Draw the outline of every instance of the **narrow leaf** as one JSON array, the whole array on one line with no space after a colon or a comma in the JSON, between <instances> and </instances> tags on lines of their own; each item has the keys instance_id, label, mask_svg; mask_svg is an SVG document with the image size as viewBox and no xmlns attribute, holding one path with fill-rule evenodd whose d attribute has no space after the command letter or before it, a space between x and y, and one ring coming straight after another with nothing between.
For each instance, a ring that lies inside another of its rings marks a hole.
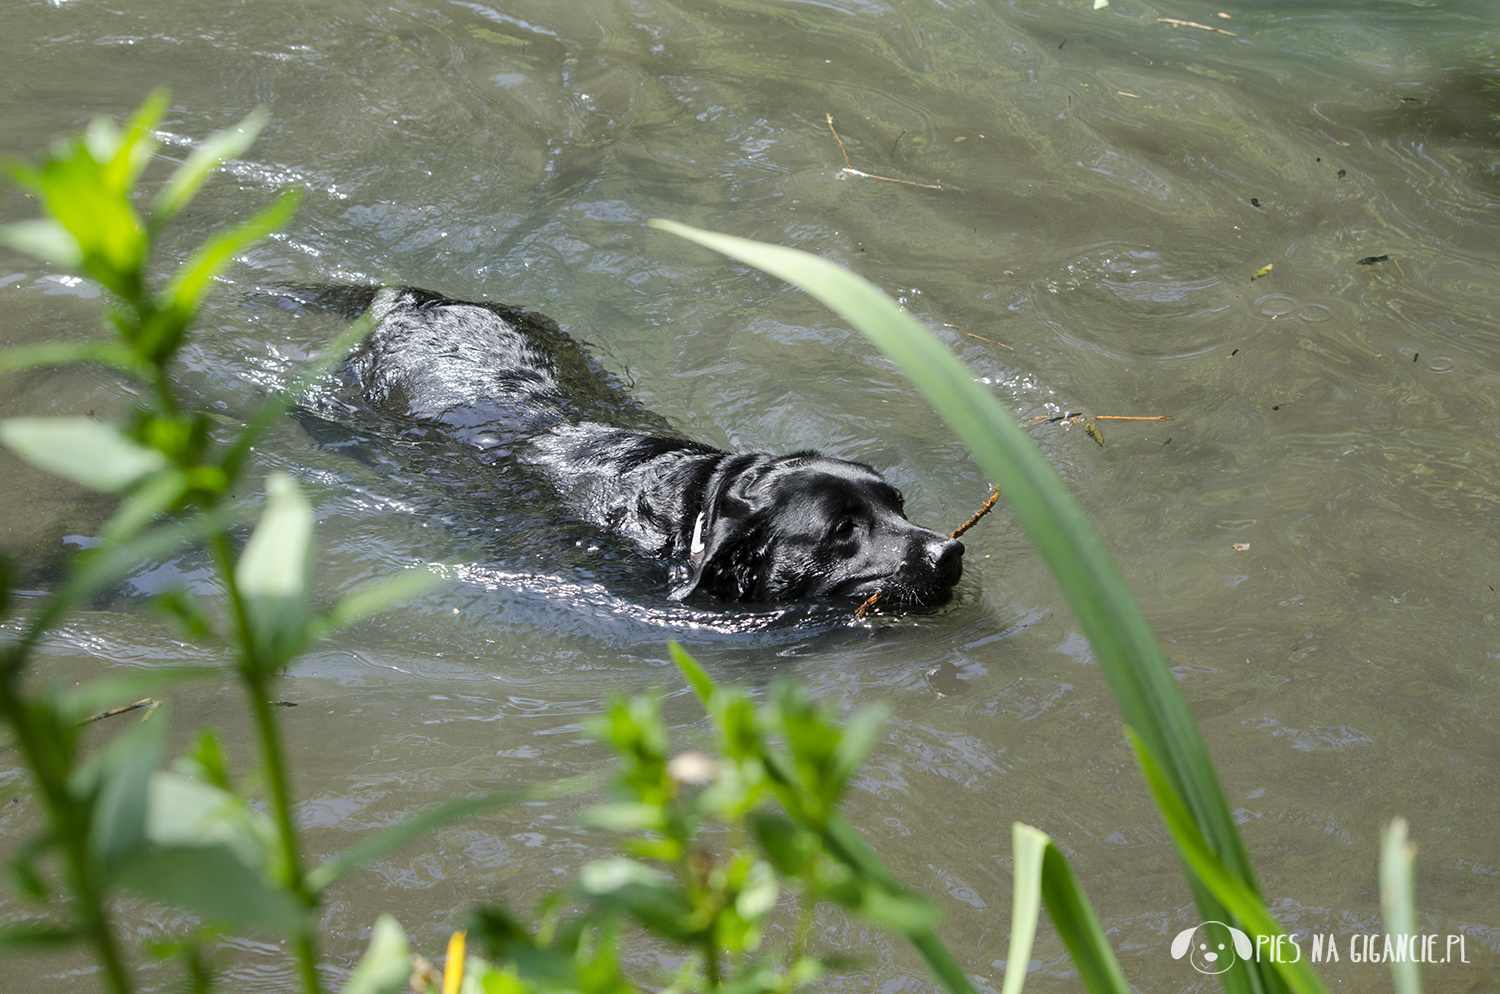
<instances>
[{"instance_id":1,"label":"narrow leaf","mask_svg":"<svg viewBox=\"0 0 1500 994\"><path fill-rule=\"evenodd\" d=\"M696 661L677 641L673 640L669 642L669 651L675 663L687 679L703 703L707 705L715 689L714 682Z\"/></svg>"},{"instance_id":2,"label":"narrow leaf","mask_svg":"<svg viewBox=\"0 0 1500 994\"><path fill-rule=\"evenodd\" d=\"M184 320L196 312L211 280L221 274L242 250L284 225L296 211L303 195L301 190L288 190L279 195L275 201L248 220L222 233L200 247L179 269L168 292L170 308Z\"/></svg>"},{"instance_id":3,"label":"narrow leaf","mask_svg":"<svg viewBox=\"0 0 1500 994\"><path fill-rule=\"evenodd\" d=\"M32 219L0 226L0 244L32 256L42 261L66 270L77 270L82 266L83 252L76 237L57 221L52 219Z\"/></svg>"},{"instance_id":4,"label":"narrow leaf","mask_svg":"<svg viewBox=\"0 0 1500 994\"><path fill-rule=\"evenodd\" d=\"M1165 822L1184 860L1217 900L1246 926L1245 930L1255 937L1284 935L1284 931L1270 915L1258 893L1244 884L1210 848L1181 798L1176 794L1140 737L1127 725L1126 732ZM1304 959L1290 963L1272 961L1269 966L1278 973L1283 981L1300 994L1326 994L1326 989Z\"/></svg>"},{"instance_id":5,"label":"narrow leaf","mask_svg":"<svg viewBox=\"0 0 1500 994\"><path fill-rule=\"evenodd\" d=\"M139 851L123 863L117 876L118 884L218 922L293 933L303 927L305 913L291 893L269 885L257 871L245 865L228 847L212 845L208 846L181 846Z\"/></svg>"},{"instance_id":6,"label":"narrow leaf","mask_svg":"<svg viewBox=\"0 0 1500 994\"><path fill-rule=\"evenodd\" d=\"M144 839L150 782L161 760L165 745L168 723L164 714L158 712L151 720L136 724L111 742L99 759L100 777L98 794L93 806L90 828L89 849L101 867L108 868L141 844Z\"/></svg>"},{"instance_id":7,"label":"narrow leaf","mask_svg":"<svg viewBox=\"0 0 1500 994\"><path fill-rule=\"evenodd\" d=\"M8 952L28 948L65 945L82 939L84 934L75 928L37 925L33 926L9 926L0 928L0 952Z\"/></svg>"},{"instance_id":8,"label":"narrow leaf","mask_svg":"<svg viewBox=\"0 0 1500 994\"><path fill-rule=\"evenodd\" d=\"M133 373L139 369L132 350L116 342L49 342L26 346L0 352L0 373L39 367L59 366L74 363L93 363Z\"/></svg>"},{"instance_id":9,"label":"narrow leaf","mask_svg":"<svg viewBox=\"0 0 1500 994\"><path fill-rule=\"evenodd\" d=\"M864 761L878 740L880 732L891 712L890 706L883 701L859 711L843 728L842 735L832 755L828 777L829 783L840 789Z\"/></svg>"},{"instance_id":10,"label":"narrow leaf","mask_svg":"<svg viewBox=\"0 0 1500 994\"><path fill-rule=\"evenodd\" d=\"M243 799L221 786L173 772L160 771L151 780L146 833L148 840L162 847L188 847L219 846L230 852L243 865L254 871L262 871L271 863L275 832L265 815L249 808Z\"/></svg>"},{"instance_id":11,"label":"narrow leaf","mask_svg":"<svg viewBox=\"0 0 1500 994\"><path fill-rule=\"evenodd\" d=\"M245 605L255 643L269 661L279 660L299 648L306 636L306 594L311 566L313 519L312 508L290 477L278 472L267 477L268 505L235 566L234 576Z\"/></svg>"},{"instance_id":12,"label":"narrow leaf","mask_svg":"<svg viewBox=\"0 0 1500 994\"><path fill-rule=\"evenodd\" d=\"M808 857L815 847L815 837L799 829L784 817L758 810L750 815L751 824L761 848L782 875L791 879L800 879L808 868Z\"/></svg>"},{"instance_id":13,"label":"narrow leaf","mask_svg":"<svg viewBox=\"0 0 1500 994\"><path fill-rule=\"evenodd\" d=\"M320 634L339 630L367 616L379 613L394 604L421 594L442 583L445 577L432 569L407 569L368 585L344 597L326 614L319 620L318 629Z\"/></svg>"},{"instance_id":14,"label":"narrow leaf","mask_svg":"<svg viewBox=\"0 0 1500 994\"><path fill-rule=\"evenodd\" d=\"M1408 840L1408 825L1404 818L1396 817L1381 834L1379 874L1382 913L1387 936L1413 936L1417 935L1414 890L1414 868L1415 846ZM1397 994L1421 994L1421 983L1418 965L1413 959L1392 961L1392 973Z\"/></svg>"},{"instance_id":15,"label":"narrow leaf","mask_svg":"<svg viewBox=\"0 0 1500 994\"><path fill-rule=\"evenodd\" d=\"M198 145L183 164L177 168L153 201L152 224L158 226L181 210L192 198L211 172L227 160L242 154L249 148L269 119L269 109L260 106L233 128L214 133Z\"/></svg>"},{"instance_id":16,"label":"narrow leaf","mask_svg":"<svg viewBox=\"0 0 1500 994\"><path fill-rule=\"evenodd\" d=\"M619 801L590 808L583 813L580 822L583 827L596 830L625 833L649 831L662 832L668 828L667 811L660 805L626 801Z\"/></svg>"},{"instance_id":17,"label":"narrow leaf","mask_svg":"<svg viewBox=\"0 0 1500 994\"><path fill-rule=\"evenodd\" d=\"M0 421L0 441L29 463L98 490L113 492L121 490L147 475L164 468L167 463L163 455L128 438L112 426L84 417L59 418L16 418Z\"/></svg>"},{"instance_id":18,"label":"narrow leaf","mask_svg":"<svg viewBox=\"0 0 1500 994\"><path fill-rule=\"evenodd\" d=\"M386 914L377 920L369 946L340 994L404 994L411 974L410 949L402 928L393 916Z\"/></svg>"},{"instance_id":19,"label":"narrow leaf","mask_svg":"<svg viewBox=\"0 0 1500 994\"><path fill-rule=\"evenodd\" d=\"M353 346L364 339L373 327L371 318L367 315L354 323L332 341L324 352L304 369L283 391L268 398L246 423L228 447L221 462L224 472L231 477L236 475L254 445L266 431L281 420L287 410L303 397L312 385L320 380L334 364L344 357Z\"/></svg>"},{"instance_id":20,"label":"narrow leaf","mask_svg":"<svg viewBox=\"0 0 1500 994\"><path fill-rule=\"evenodd\" d=\"M447 803L417 815L399 824L375 833L352 849L307 874L307 885L311 891L321 891L348 873L374 860L441 825L511 805L572 795L583 792L597 785L597 779L592 777L574 777Z\"/></svg>"},{"instance_id":21,"label":"narrow leaf","mask_svg":"<svg viewBox=\"0 0 1500 994\"><path fill-rule=\"evenodd\" d=\"M1006 971L1001 994L1020 994L1027 974L1041 908L1041 877L1045 852L1051 839L1035 828L1016 822L1013 826L1013 904L1010 940L1006 964Z\"/></svg>"},{"instance_id":22,"label":"narrow leaf","mask_svg":"<svg viewBox=\"0 0 1500 994\"><path fill-rule=\"evenodd\" d=\"M123 501L102 529L101 536L111 543L128 542L139 534L157 517L175 507L191 488L191 477L179 468L154 474Z\"/></svg>"},{"instance_id":23,"label":"narrow leaf","mask_svg":"<svg viewBox=\"0 0 1500 994\"><path fill-rule=\"evenodd\" d=\"M1049 839L1043 853L1041 892L1051 918L1086 988L1094 994L1128 994L1131 990L1093 910L1076 878L1061 852Z\"/></svg>"},{"instance_id":24,"label":"narrow leaf","mask_svg":"<svg viewBox=\"0 0 1500 994\"><path fill-rule=\"evenodd\" d=\"M825 844L831 853L868 880L876 881L889 892L898 893L903 890L890 872L841 814L834 812L829 819L825 832ZM949 994L976 994L976 989L952 954L931 929L921 929L906 935L907 940L922 957L933 975Z\"/></svg>"}]
</instances>

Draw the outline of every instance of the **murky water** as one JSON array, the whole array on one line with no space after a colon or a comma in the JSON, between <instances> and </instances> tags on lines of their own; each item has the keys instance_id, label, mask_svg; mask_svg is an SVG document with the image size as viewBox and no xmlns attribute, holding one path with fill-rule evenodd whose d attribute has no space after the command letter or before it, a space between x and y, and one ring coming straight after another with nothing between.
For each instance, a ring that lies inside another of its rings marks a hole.
<instances>
[{"instance_id":1,"label":"murky water","mask_svg":"<svg viewBox=\"0 0 1500 994\"><path fill-rule=\"evenodd\" d=\"M1031 430L1100 529L1143 602L1206 735L1270 901L1291 932L1381 932L1374 868L1377 828L1398 812L1413 820L1423 932L1465 935L1469 964L1427 967L1428 990L1476 990L1500 963L1496 614L1500 609L1500 318L1495 309L1500 13L1486 3L1260 3L1220 9L1201 2L821 2L316 0L230 4L13 0L0 41L0 152L25 158L98 112L123 117L157 84L172 87L168 154L266 103L275 117L252 151L202 195L176 235L175 254L291 185L308 193L288 230L247 254L213 304L182 371L185 390L232 422L337 331L336 321L255 303L254 289L280 280L376 280L528 305L554 316L675 425L715 445L784 450L814 446L886 469L921 522L952 528L984 499L986 479L893 366L807 297L644 226L653 215L803 248L845 263L888 290L949 343L1020 418L1075 411L1173 421L1101 421L1106 444L1044 422ZM787 675L845 710L888 699L895 717L850 800L850 815L897 873L944 904L943 934L972 976L998 988L1009 934L1011 822L1022 819L1050 831L1074 862L1132 981L1144 989L1216 989L1168 952L1171 936L1199 920L1087 647L1036 558L1002 510L972 532L958 600L941 614L863 624L827 609L719 614L667 602L661 576L545 523L546 509L505 506L503 485L458 494L442 469L393 466L377 441L338 446L291 417L260 446L257 472L288 470L316 501L329 597L419 561L457 563L455 582L318 646L280 687L310 847L321 857L435 800L601 767L603 752L582 730L607 693L663 687L686 742L700 723L666 658L666 639L682 639L719 678L756 685ZM471 903L499 897L523 908L599 846L572 826L580 801L534 806L435 833L333 891L326 916L329 961L347 967L377 914L389 910L433 953ZM207 589L205 562L188 553L137 575L49 643L44 666L64 679L217 653L183 644L142 611L149 595L177 582ZM0 455L0 541L43 588L63 551L94 533L109 507ZM90 286L0 254L0 345L96 336L101 300ZM0 414L116 412L133 401L127 385L96 369L8 377ZM824 939L869 963L830 989L930 990L919 962L899 944L829 917ZM171 700L178 736L215 723L245 767L250 751L234 691L217 687ZM234 990L293 990L295 981L275 944L245 940L225 961ZM81 958L36 956L6 969L47 991L92 989ZM1061 944L1044 930L1028 990L1076 990ZM11 839L34 824L36 808L2 757L11 791L0 828ZM1323 970L1327 981L1382 990L1386 969L1345 961ZM128 903L131 931L182 923ZM33 216L32 202L6 191L0 220ZM0 919L36 914L7 893ZM147 987L165 987L171 971L144 966Z\"/></svg>"}]
</instances>

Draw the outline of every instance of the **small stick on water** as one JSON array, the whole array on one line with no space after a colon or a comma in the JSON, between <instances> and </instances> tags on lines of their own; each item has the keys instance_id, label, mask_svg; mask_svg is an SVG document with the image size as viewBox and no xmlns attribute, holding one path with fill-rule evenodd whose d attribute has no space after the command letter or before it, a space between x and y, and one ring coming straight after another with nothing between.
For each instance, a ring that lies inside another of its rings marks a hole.
<instances>
[{"instance_id":1,"label":"small stick on water","mask_svg":"<svg viewBox=\"0 0 1500 994\"><path fill-rule=\"evenodd\" d=\"M967 520L951 532L949 538L956 539L961 536L994 508L1000 496L1000 489L996 486L982 507ZM867 616L870 610L881 600L882 592L878 590L857 607L854 613L854 617L861 619Z\"/></svg>"},{"instance_id":2,"label":"small stick on water","mask_svg":"<svg viewBox=\"0 0 1500 994\"><path fill-rule=\"evenodd\" d=\"M942 190L941 185L919 183L912 181L887 177L866 173L853 167L848 155L847 149L838 133L834 127L831 113L826 113L825 116L829 127L840 146L846 162L846 167L840 171L840 175L847 174L862 178L867 178L899 183L929 189Z\"/></svg>"},{"instance_id":3,"label":"small stick on water","mask_svg":"<svg viewBox=\"0 0 1500 994\"><path fill-rule=\"evenodd\" d=\"M1013 347L1004 343L998 342L973 333L964 333L971 337L972 337L988 343L1014 351Z\"/></svg>"},{"instance_id":4,"label":"small stick on water","mask_svg":"<svg viewBox=\"0 0 1500 994\"><path fill-rule=\"evenodd\" d=\"M147 714L143 715L141 720L147 720L160 702L150 698L145 698L134 703L114 708L88 717L80 721L80 725L91 723L139 709L148 708Z\"/></svg>"}]
</instances>

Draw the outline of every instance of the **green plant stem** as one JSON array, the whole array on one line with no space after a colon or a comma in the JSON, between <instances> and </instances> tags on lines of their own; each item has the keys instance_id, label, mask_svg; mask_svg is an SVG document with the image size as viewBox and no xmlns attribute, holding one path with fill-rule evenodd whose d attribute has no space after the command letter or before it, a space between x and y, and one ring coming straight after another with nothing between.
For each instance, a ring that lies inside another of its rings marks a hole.
<instances>
[{"instance_id":1,"label":"green plant stem","mask_svg":"<svg viewBox=\"0 0 1500 994\"><path fill-rule=\"evenodd\" d=\"M797 924L793 942L793 960L799 960L808 957L810 940L817 909L817 900L809 883L803 891L801 897Z\"/></svg>"},{"instance_id":2,"label":"green plant stem","mask_svg":"<svg viewBox=\"0 0 1500 994\"><path fill-rule=\"evenodd\" d=\"M221 531L210 538L209 543L223 579L238 633L242 655L236 666L253 714L272 803L273 816L282 852L282 884L308 911L309 919L292 939L305 994L321 994L322 988L317 971L317 952L311 917L318 903L318 894L308 887L306 877L302 870L287 769L279 731L270 701L269 667L260 658L255 636L234 573L234 560L230 553L226 536Z\"/></svg>"},{"instance_id":3,"label":"green plant stem","mask_svg":"<svg viewBox=\"0 0 1500 994\"><path fill-rule=\"evenodd\" d=\"M27 764L33 772L63 852L81 931L94 948L96 957L105 975L107 988L115 994L128 994L132 990L123 959L109 922L101 884L96 878L94 862L88 850L87 812L67 794L67 771L48 762L40 741L42 736L24 702L18 683L20 672L18 668L0 674L0 711L9 723Z\"/></svg>"}]
</instances>

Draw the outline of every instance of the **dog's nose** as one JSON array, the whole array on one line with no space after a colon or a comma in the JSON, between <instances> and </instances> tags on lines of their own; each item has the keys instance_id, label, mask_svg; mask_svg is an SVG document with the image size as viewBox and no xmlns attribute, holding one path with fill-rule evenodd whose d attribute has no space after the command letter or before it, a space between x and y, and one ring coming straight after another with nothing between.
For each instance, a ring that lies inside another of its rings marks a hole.
<instances>
[{"instance_id":1,"label":"dog's nose","mask_svg":"<svg viewBox=\"0 0 1500 994\"><path fill-rule=\"evenodd\" d=\"M935 573L943 584L950 586L956 583L962 574L962 559L965 546L959 541L951 538L929 544L928 550L929 560Z\"/></svg>"}]
</instances>

